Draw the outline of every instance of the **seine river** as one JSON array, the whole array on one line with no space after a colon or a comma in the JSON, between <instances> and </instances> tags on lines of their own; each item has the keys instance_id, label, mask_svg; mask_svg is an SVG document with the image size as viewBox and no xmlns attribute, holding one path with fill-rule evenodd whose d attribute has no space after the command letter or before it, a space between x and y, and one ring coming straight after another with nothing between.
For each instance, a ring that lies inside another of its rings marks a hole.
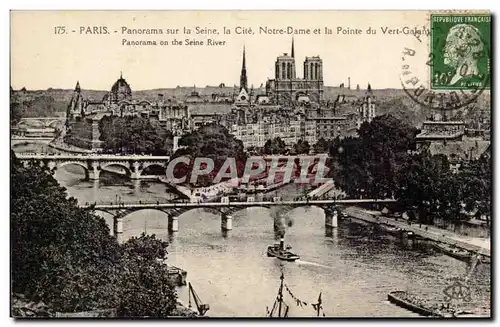
<instances>
[{"instance_id":1,"label":"seine river","mask_svg":"<svg viewBox=\"0 0 500 327\"><path fill-rule=\"evenodd\" d=\"M406 290L425 298L444 299L443 290L453 282L453 278L463 278L468 271L466 264L452 258L420 248L410 249L402 247L398 239L375 232L370 227L342 221L332 237L325 237L323 211L315 207L295 208L288 214L293 223L287 230L285 239L302 258L294 263L285 263L265 255L266 246L274 242L273 221L269 211L264 208L249 208L233 214L233 230L224 238L221 232L221 220L219 216L200 210L189 211L179 216L179 231L170 236L167 229L167 218L163 213L152 210L139 211L124 217L124 238L140 235L144 230L170 242L168 249L168 262L188 271L188 279L204 303L211 304L207 315L213 317L265 317L267 305L271 309L276 297L282 270L287 285L296 298L308 303L315 303L321 291L325 316L340 317L415 317L419 316L387 302L387 293L396 290ZM130 181L107 173L100 174L102 178L99 182L83 181L84 174L75 167L70 166L57 170L55 177L80 203L99 201L112 202L119 198L123 201L164 201L172 197L162 183ZM480 265L472 273L469 282L475 307L489 315L490 279L490 265ZM290 316L312 317L316 314L311 306L298 307L289 293L285 291L285 300L290 306ZM181 287L178 292L181 301L188 303L188 287ZM302 192L289 187L279 193L292 195ZM112 227L112 218L103 214L106 221Z\"/></svg>"}]
</instances>

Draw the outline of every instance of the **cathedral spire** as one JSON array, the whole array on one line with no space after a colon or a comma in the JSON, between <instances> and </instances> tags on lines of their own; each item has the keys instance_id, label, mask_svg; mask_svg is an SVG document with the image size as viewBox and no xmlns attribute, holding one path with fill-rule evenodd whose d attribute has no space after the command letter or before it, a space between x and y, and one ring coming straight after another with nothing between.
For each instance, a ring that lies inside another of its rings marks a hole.
<instances>
[{"instance_id":1,"label":"cathedral spire","mask_svg":"<svg viewBox=\"0 0 500 327\"><path fill-rule=\"evenodd\" d=\"M247 78L246 65L245 46L243 48L243 53L242 66L240 78L240 91L243 87L246 91L247 89Z\"/></svg>"},{"instance_id":2,"label":"cathedral spire","mask_svg":"<svg viewBox=\"0 0 500 327\"><path fill-rule=\"evenodd\" d=\"M292 36L291 54L291 57L294 58L294 39Z\"/></svg>"},{"instance_id":3,"label":"cathedral spire","mask_svg":"<svg viewBox=\"0 0 500 327\"><path fill-rule=\"evenodd\" d=\"M79 85L79 80L78 80L75 87L75 92L80 92L81 90L80 83Z\"/></svg>"}]
</instances>

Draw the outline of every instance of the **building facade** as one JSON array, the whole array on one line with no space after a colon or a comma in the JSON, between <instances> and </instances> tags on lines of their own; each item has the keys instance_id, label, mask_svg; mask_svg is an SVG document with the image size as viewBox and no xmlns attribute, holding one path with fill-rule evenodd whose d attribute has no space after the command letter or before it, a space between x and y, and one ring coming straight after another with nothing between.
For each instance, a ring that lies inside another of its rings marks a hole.
<instances>
[{"instance_id":1,"label":"building facade","mask_svg":"<svg viewBox=\"0 0 500 327\"><path fill-rule=\"evenodd\" d=\"M319 56L310 57L306 57L303 66L303 78L297 78L296 71L294 44L292 39L291 54L285 53L281 56L277 57L275 64L275 74L274 79L271 79L266 82L266 94L272 103L280 105L286 105L290 106L298 103L309 102L322 103L324 90L323 73L323 62Z\"/></svg>"},{"instance_id":2,"label":"building facade","mask_svg":"<svg viewBox=\"0 0 500 327\"><path fill-rule=\"evenodd\" d=\"M82 94L79 81L77 83L72 98L68 106L66 114L66 129L64 135L64 140L67 144L78 147L91 150L99 150L101 145L99 129L99 121L105 116L136 116L150 119L155 121L162 127L171 131L175 135L181 135L190 129L190 115L188 106L173 99L164 99L163 95L159 94L156 101L150 101L142 99L133 99L131 87L121 75L120 77L113 85L108 93L99 101L85 99Z\"/></svg>"}]
</instances>

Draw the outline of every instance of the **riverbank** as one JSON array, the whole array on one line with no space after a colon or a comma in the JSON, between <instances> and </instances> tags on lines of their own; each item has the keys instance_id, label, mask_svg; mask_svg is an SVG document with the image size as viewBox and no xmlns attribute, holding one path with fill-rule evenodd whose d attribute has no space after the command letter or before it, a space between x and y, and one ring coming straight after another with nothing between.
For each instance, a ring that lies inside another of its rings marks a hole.
<instances>
[{"instance_id":1,"label":"riverbank","mask_svg":"<svg viewBox=\"0 0 500 327\"><path fill-rule=\"evenodd\" d=\"M459 235L448 230L441 229L434 226L409 222L404 220L403 221L393 218L385 216L379 211L371 211L356 207L349 207L344 210L350 217L372 223L393 226L412 232L421 237L438 242L444 243L455 246L462 249L480 254L484 256L491 257L490 246L490 239L469 237Z\"/></svg>"},{"instance_id":2,"label":"riverbank","mask_svg":"<svg viewBox=\"0 0 500 327\"><path fill-rule=\"evenodd\" d=\"M90 311L78 312L56 312L48 305L42 302L38 302L30 301L21 294L13 294L11 298L12 304L12 309L11 313L14 318L76 318L129 318L127 317L118 317L116 309L98 309ZM176 307L168 317L171 318L196 318L200 317L198 313L190 309L180 301L177 301ZM137 318L151 318L155 319L157 317L134 317Z\"/></svg>"},{"instance_id":3,"label":"riverbank","mask_svg":"<svg viewBox=\"0 0 500 327\"><path fill-rule=\"evenodd\" d=\"M53 141L49 143L49 147L53 148L60 151L72 153L85 154L94 154L97 152L86 149L71 146L63 142L59 139L54 139Z\"/></svg>"}]
</instances>

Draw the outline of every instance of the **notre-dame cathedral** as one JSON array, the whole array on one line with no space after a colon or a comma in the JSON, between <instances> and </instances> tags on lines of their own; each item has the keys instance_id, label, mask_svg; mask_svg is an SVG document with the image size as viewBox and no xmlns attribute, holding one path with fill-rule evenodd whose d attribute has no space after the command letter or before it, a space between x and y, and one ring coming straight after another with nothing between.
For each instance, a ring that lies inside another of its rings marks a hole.
<instances>
[{"instance_id":1,"label":"notre-dame cathedral","mask_svg":"<svg viewBox=\"0 0 500 327\"><path fill-rule=\"evenodd\" d=\"M292 38L291 54L285 53L277 58L275 65L275 78L271 79L266 82L266 94L273 103L280 105L290 105L302 102L310 102L321 103L323 100L324 85L323 78L323 64L320 56L306 57L303 64L303 79L297 78L296 73L294 43Z\"/></svg>"}]
</instances>

